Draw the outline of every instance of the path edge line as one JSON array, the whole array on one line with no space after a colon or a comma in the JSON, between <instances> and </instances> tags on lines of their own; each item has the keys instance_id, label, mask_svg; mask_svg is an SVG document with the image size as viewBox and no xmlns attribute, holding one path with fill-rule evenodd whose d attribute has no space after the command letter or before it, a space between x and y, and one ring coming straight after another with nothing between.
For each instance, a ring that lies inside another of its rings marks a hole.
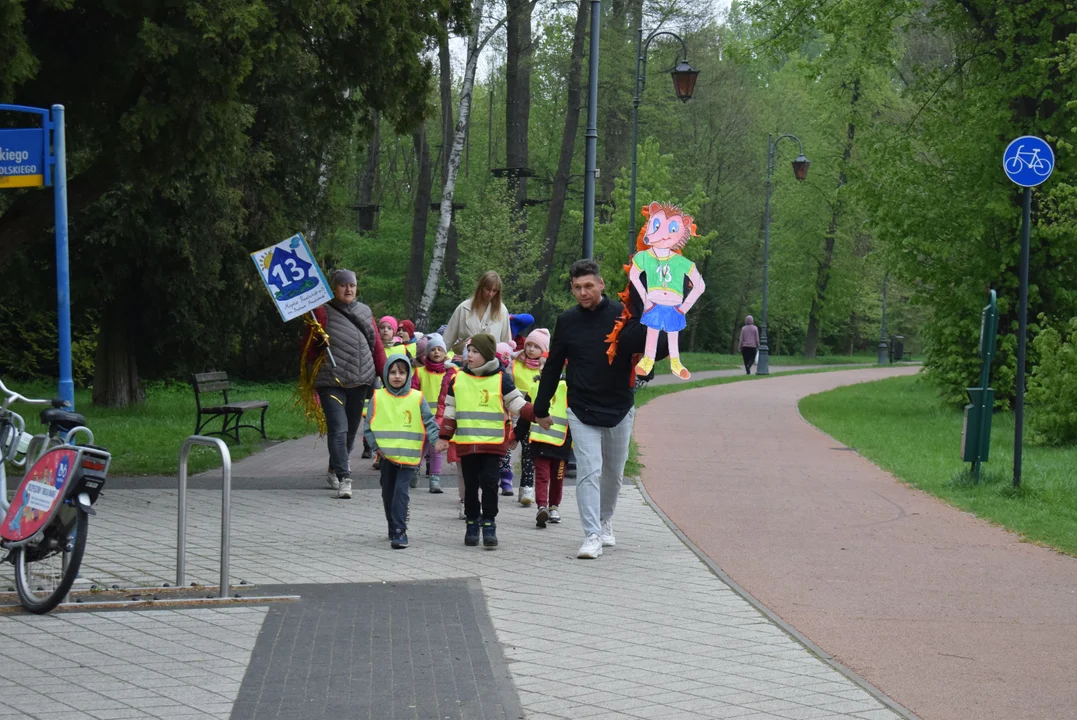
<instances>
[{"instance_id":1,"label":"path edge line","mask_svg":"<svg viewBox=\"0 0 1077 720\"><path fill-rule=\"evenodd\" d=\"M882 704L906 720L922 720L921 718L888 696L854 671L840 662L773 612L728 575L688 537L681 530L651 498L640 478L631 478L648 505L663 521L681 542L693 552L697 557L715 576L793 639L818 658L871 695Z\"/></svg>"}]
</instances>

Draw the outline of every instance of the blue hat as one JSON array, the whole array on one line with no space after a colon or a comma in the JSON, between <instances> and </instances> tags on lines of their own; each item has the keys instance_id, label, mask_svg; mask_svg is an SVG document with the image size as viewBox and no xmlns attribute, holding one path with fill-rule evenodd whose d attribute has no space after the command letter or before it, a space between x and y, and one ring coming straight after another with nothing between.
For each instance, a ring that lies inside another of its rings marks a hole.
<instances>
[{"instance_id":1,"label":"blue hat","mask_svg":"<svg viewBox=\"0 0 1077 720\"><path fill-rule=\"evenodd\" d=\"M522 332L535 323L534 318L531 314L518 314L514 315L510 315L510 328L511 334L514 338L524 333Z\"/></svg>"}]
</instances>

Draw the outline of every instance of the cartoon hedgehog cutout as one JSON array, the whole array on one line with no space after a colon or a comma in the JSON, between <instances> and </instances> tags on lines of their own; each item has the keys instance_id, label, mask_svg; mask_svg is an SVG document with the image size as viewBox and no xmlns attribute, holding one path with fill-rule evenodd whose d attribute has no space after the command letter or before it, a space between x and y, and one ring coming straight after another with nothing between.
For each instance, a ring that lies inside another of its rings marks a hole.
<instances>
[{"instance_id":1,"label":"cartoon hedgehog cutout","mask_svg":"<svg viewBox=\"0 0 1077 720\"><path fill-rule=\"evenodd\" d=\"M653 202L640 210L647 220L640 233L642 242L637 242L639 249L632 258L629 270L629 279L643 301L643 313L639 321L647 328L645 353L636 366L635 373L640 376L646 376L653 370L660 331L667 333L672 374L687 381L692 375L679 360L679 332L686 327L686 315L705 290L705 283L694 263L680 253L691 237L696 235L693 218L674 205ZM684 292L686 278L691 282L691 289L685 297Z\"/></svg>"}]
</instances>

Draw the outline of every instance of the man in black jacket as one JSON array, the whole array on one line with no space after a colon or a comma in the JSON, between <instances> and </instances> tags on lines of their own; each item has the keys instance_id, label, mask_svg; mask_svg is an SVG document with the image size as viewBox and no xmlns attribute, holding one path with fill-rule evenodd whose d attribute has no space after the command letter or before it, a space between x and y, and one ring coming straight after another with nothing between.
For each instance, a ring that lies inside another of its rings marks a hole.
<instances>
[{"instance_id":1,"label":"man in black jacket","mask_svg":"<svg viewBox=\"0 0 1077 720\"><path fill-rule=\"evenodd\" d=\"M644 352L645 330L638 322L638 316L628 319L617 338L616 355L609 359L607 338L622 314L623 305L606 297L598 264L592 260L579 260L570 267L571 291L579 304L558 316L533 408L540 424L549 427L549 405L564 368L568 386L569 423L577 462L576 496L585 539L578 554L579 558L594 559L602 554L602 548L615 546L612 521L627 459L634 415L634 395L635 377L633 354ZM668 355L668 347L664 342L660 345L657 360Z\"/></svg>"}]
</instances>

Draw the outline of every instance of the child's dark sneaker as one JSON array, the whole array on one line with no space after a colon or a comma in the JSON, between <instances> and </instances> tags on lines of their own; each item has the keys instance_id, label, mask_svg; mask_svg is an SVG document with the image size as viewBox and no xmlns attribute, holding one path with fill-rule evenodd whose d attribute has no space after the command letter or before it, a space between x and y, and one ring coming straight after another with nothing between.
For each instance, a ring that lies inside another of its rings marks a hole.
<instances>
[{"instance_id":1,"label":"child's dark sneaker","mask_svg":"<svg viewBox=\"0 0 1077 720\"><path fill-rule=\"evenodd\" d=\"M550 513L546 507L540 507L536 516L536 526L539 528L545 528L548 520L550 519Z\"/></svg>"},{"instance_id":2,"label":"child's dark sneaker","mask_svg":"<svg viewBox=\"0 0 1077 720\"><path fill-rule=\"evenodd\" d=\"M476 546L479 544L480 534L480 526L478 521L467 520L467 524L465 538L465 545L470 546Z\"/></svg>"},{"instance_id":3,"label":"child's dark sneaker","mask_svg":"<svg viewBox=\"0 0 1077 720\"><path fill-rule=\"evenodd\" d=\"M498 544L498 540L496 534L496 525L491 521L484 521L482 527L482 533L483 545L486 547L496 547Z\"/></svg>"},{"instance_id":4,"label":"child's dark sneaker","mask_svg":"<svg viewBox=\"0 0 1077 720\"><path fill-rule=\"evenodd\" d=\"M408 547L408 539L405 532L401 532L391 539L391 545L392 549L404 549Z\"/></svg>"}]
</instances>

